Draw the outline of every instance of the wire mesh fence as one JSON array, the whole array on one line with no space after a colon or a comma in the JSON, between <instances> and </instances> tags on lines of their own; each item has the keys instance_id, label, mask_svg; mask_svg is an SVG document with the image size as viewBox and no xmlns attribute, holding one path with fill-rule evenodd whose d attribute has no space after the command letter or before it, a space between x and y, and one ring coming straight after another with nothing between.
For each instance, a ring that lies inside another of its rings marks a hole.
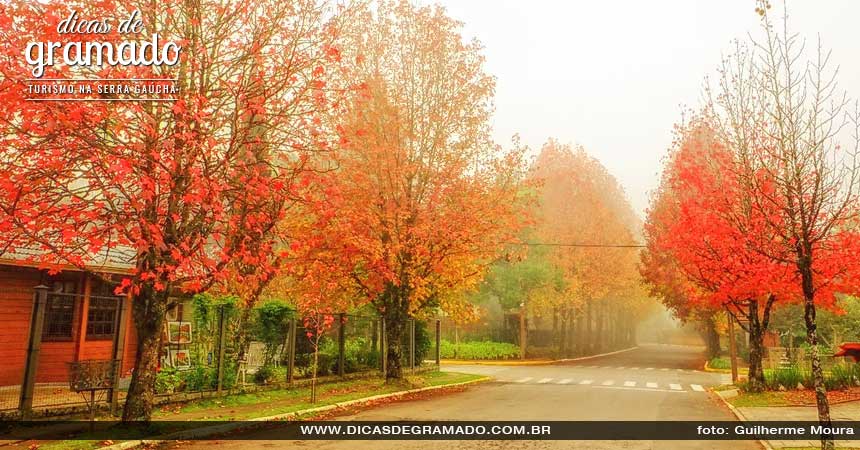
<instances>
[{"instance_id":1,"label":"wire mesh fence","mask_svg":"<svg viewBox=\"0 0 860 450\"><path fill-rule=\"evenodd\" d=\"M202 307L187 302L185 310L169 312L165 320L155 388L157 403L187 400L268 386L288 388L316 377L323 382L367 374L378 376L386 369L387 341L384 319L372 313L352 313L332 314L309 320L290 310L275 315L271 309L246 311L233 305L210 305ZM123 348L123 343L135 341L133 325L120 297L54 291L46 288L0 289L0 299L5 307L0 314L16 315L9 325L0 328L0 335L8 344L0 352L4 362L0 367L0 413L49 415L88 410L91 402L95 408L121 407L133 373L134 348ZM404 372L434 365L439 328L434 320L426 322L409 320L400 339L400 362ZM96 390L82 388L82 383L92 383L96 368L101 368ZM130 329L122 328L123 320L132 325Z\"/></svg>"}]
</instances>

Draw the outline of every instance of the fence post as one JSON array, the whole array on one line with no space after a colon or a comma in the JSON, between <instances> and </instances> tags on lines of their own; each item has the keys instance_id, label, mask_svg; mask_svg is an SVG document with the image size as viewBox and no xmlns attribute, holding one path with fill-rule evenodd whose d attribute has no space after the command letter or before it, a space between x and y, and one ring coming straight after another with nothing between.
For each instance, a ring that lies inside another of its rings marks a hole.
<instances>
[{"instance_id":1,"label":"fence post","mask_svg":"<svg viewBox=\"0 0 860 450\"><path fill-rule=\"evenodd\" d=\"M219 331L218 346L217 375L217 387L216 391L219 396L222 392L223 387L224 369L225 345L224 343L226 336L227 321L225 315L225 305L220 305L219 310Z\"/></svg>"},{"instance_id":2,"label":"fence post","mask_svg":"<svg viewBox=\"0 0 860 450\"><path fill-rule=\"evenodd\" d=\"M383 316L381 319L382 337L381 335L382 351L382 374L384 378L387 378L387 367L388 349L386 327L385 319Z\"/></svg>"},{"instance_id":3,"label":"fence post","mask_svg":"<svg viewBox=\"0 0 860 450\"><path fill-rule=\"evenodd\" d=\"M437 370L441 370L441 320L436 318L435 329L435 342L436 346L435 351L435 359Z\"/></svg>"},{"instance_id":4,"label":"fence post","mask_svg":"<svg viewBox=\"0 0 860 450\"><path fill-rule=\"evenodd\" d=\"M410 370L414 375L415 369L415 319L411 319L409 323L410 331Z\"/></svg>"},{"instance_id":5,"label":"fence post","mask_svg":"<svg viewBox=\"0 0 860 450\"><path fill-rule=\"evenodd\" d=\"M345 375L345 334L346 316L343 312L339 314L339 319L338 344L339 348L338 357L338 374L342 379Z\"/></svg>"},{"instance_id":6,"label":"fence post","mask_svg":"<svg viewBox=\"0 0 860 450\"><path fill-rule=\"evenodd\" d=\"M119 402L119 388L120 375L124 359L125 345L125 339L127 331L128 316L131 305L126 306L126 302L131 298L129 296L118 298L117 322L113 342L113 347L112 358L114 362L114 369L113 378L109 392L110 409L111 415L115 415L117 411Z\"/></svg>"},{"instance_id":7,"label":"fence post","mask_svg":"<svg viewBox=\"0 0 860 450\"><path fill-rule=\"evenodd\" d=\"M287 375L287 380L290 385L292 385L294 378L295 356L296 333L297 329L296 319L291 319L289 326L288 360Z\"/></svg>"},{"instance_id":8,"label":"fence post","mask_svg":"<svg viewBox=\"0 0 860 450\"><path fill-rule=\"evenodd\" d=\"M44 285L40 285L35 287L33 310L31 320L29 341L24 376L19 401L19 408L22 420L29 420L31 416L35 383L36 369L38 364L45 313L47 302L48 287Z\"/></svg>"}]
</instances>

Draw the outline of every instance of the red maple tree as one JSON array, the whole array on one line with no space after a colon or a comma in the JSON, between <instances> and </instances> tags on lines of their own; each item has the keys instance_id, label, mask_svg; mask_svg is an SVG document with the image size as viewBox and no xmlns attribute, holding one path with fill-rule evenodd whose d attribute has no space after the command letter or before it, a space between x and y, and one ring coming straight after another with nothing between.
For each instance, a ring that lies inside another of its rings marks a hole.
<instances>
[{"instance_id":1,"label":"red maple tree","mask_svg":"<svg viewBox=\"0 0 860 450\"><path fill-rule=\"evenodd\" d=\"M36 259L46 267L70 264L84 269L96 263L110 252L125 257L134 270L119 287L133 296L133 315L138 339L136 361L123 416L124 420L149 420L152 409L159 341L165 313L179 290L196 291L212 284L230 265L259 268L255 271L237 270L245 277L266 277L274 246L268 231L283 218L296 173L301 171L308 152L324 147L322 127L313 117L331 104L325 69L336 64L340 54L330 45L335 36L330 6L312 1L289 2L248 0L187 2L150 2L139 6L146 34L157 31L163 41L173 40L183 47L177 66L80 66L58 65L46 67L45 78L137 79L148 78L173 79L179 90L174 101L120 101L119 97L94 94L85 101L29 101L26 86L32 70L21 56L28 42L70 40L56 31L57 23L74 9L84 18L127 17L132 7L124 2L82 0L73 2L4 2L0 7L0 29L4 38L0 52L0 99L7 107L0 118L0 177L3 189L0 198L0 226L3 250L38 249ZM114 31L107 34L75 35L75 39L115 43L130 38ZM72 95L63 94L65 100L83 100Z\"/></svg>"}]
</instances>

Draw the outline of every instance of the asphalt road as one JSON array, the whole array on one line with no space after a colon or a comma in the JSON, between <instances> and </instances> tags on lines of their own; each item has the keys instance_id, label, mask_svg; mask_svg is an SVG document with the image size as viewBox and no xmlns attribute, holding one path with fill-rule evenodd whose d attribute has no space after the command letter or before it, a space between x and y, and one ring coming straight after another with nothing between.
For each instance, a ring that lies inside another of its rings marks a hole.
<instances>
[{"instance_id":1,"label":"asphalt road","mask_svg":"<svg viewBox=\"0 0 860 450\"><path fill-rule=\"evenodd\" d=\"M456 365L444 366L443 370L487 374L495 381L480 384L461 392L434 398L390 404L341 417L336 420L392 421L397 420L655 420L666 421L689 420L735 420L731 412L707 391L708 387L726 382L725 375L699 371L702 361L701 348L657 345L645 345L636 350L586 360L550 365L523 366ZM278 427L246 433L246 440L203 441L182 443L182 447L202 448L216 443L221 448L304 448L317 450L372 449L570 449L760 449L759 444L749 441L397 441L294 441L272 440L278 433Z\"/></svg>"}]
</instances>

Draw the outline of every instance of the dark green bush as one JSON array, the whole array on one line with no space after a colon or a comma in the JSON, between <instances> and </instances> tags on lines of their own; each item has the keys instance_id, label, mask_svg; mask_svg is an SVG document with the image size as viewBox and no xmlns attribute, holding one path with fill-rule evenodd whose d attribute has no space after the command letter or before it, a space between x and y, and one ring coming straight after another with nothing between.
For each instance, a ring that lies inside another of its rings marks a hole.
<instances>
[{"instance_id":1,"label":"dark green bush","mask_svg":"<svg viewBox=\"0 0 860 450\"><path fill-rule=\"evenodd\" d=\"M217 389L217 366L196 366L188 370L180 372L184 385L184 391L189 392L209 391ZM237 383L238 368L236 363L229 360L225 362L222 383L222 389L228 389L233 388Z\"/></svg>"},{"instance_id":2,"label":"dark green bush","mask_svg":"<svg viewBox=\"0 0 860 450\"><path fill-rule=\"evenodd\" d=\"M163 367L156 376L156 393L171 393L179 390L182 384L182 379L176 369L172 367Z\"/></svg>"},{"instance_id":3,"label":"dark green bush","mask_svg":"<svg viewBox=\"0 0 860 450\"><path fill-rule=\"evenodd\" d=\"M731 362L728 358L722 357L716 357L709 360L708 366L713 369L731 369Z\"/></svg>"},{"instance_id":4,"label":"dark green bush","mask_svg":"<svg viewBox=\"0 0 860 450\"><path fill-rule=\"evenodd\" d=\"M265 365L259 368L258 368L254 375L254 381L259 384L264 384L281 383L286 382L287 372L287 368L282 366L270 365Z\"/></svg>"}]
</instances>

